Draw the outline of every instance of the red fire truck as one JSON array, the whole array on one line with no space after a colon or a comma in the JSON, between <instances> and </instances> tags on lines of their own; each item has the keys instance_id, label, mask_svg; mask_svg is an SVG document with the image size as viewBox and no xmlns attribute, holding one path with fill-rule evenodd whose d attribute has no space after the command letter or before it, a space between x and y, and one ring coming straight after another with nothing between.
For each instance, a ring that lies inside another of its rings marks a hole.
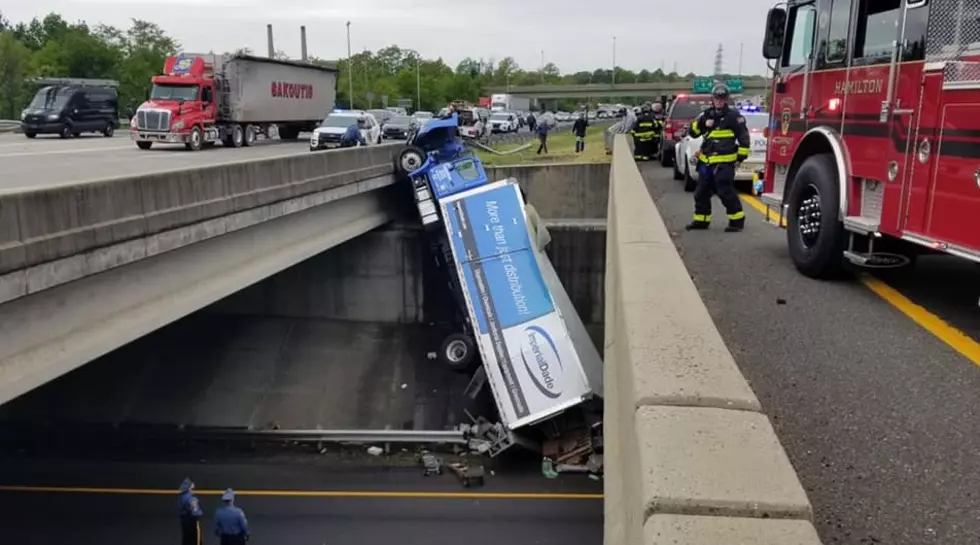
<instances>
[{"instance_id":1,"label":"red fire truck","mask_svg":"<svg viewBox=\"0 0 980 545\"><path fill-rule=\"evenodd\" d=\"M790 256L800 273L814 278L832 276L847 260L859 266L877 268L904 266L921 253L942 252L980 262L980 3L976 0L791 0L769 12L762 55L775 64L763 199L771 217L786 225Z\"/></svg>"}]
</instances>

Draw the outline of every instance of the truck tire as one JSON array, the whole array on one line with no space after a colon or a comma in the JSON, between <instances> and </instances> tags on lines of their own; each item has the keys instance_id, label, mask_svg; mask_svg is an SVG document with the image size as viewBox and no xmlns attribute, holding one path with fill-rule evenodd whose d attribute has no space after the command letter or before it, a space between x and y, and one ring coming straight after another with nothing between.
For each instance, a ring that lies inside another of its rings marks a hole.
<instances>
[{"instance_id":1,"label":"truck tire","mask_svg":"<svg viewBox=\"0 0 980 545\"><path fill-rule=\"evenodd\" d=\"M203 145L203 138L202 133L199 127L193 127L191 131L189 139L185 146L189 150L194 151L198 151L202 149Z\"/></svg>"},{"instance_id":2,"label":"truck tire","mask_svg":"<svg viewBox=\"0 0 980 545\"><path fill-rule=\"evenodd\" d=\"M102 132L103 136L109 138L113 137L115 128L112 122L109 122L103 130Z\"/></svg>"},{"instance_id":3,"label":"truck tire","mask_svg":"<svg viewBox=\"0 0 980 545\"><path fill-rule=\"evenodd\" d=\"M407 146L400 151L396 157L395 165L396 171L399 175L405 177L410 173L422 166L426 157L425 151L416 146Z\"/></svg>"},{"instance_id":4,"label":"truck tire","mask_svg":"<svg viewBox=\"0 0 980 545\"><path fill-rule=\"evenodd\" d=\"M148 141L140 141L136 142L138 148L142 150L149 150L152 146L152 142Z\"/></svg>"},{"instance_id":5,"label":"truck tire","mask_svg":"<svg viewBox=\"0 0 980 545\"><path fill-rule=\"evenodd\" d=\"M35 138L37 134L32 132L25 132L24 135L29 139L33 139Z\"/></svg>"},{"instance_id":6,"label":"truck tire","mask_svg":"<svg viewBox=\"0 0 980 545\"><path fill-rule=\"evenodd\" d=\"M464 372L468 371L475 358L475 353L476 349L474 341L470 336L459 333L455 333L446 337L442 343L439 352L439 360L456 372Z\"/></svg>"},{"instance_id":7,"label":"truck tire","mask_svg":"<svg viewBox=\"0 0 980 545\"><path fill-rule=\"evenodd\" d=\"M839 275L843 269L843 253L846 243L846 235L839 213L840 198L836 167L833 157L829 154L817 154L805 160L794 178L788 202L787 235L790 256L798 271L811 278L820 279L832 278Z\"/></svg>"},{"instance_id":8,"label":"truck tire","mask_svg":"<svg viewBox=\"0 0 980 545\"><path fill-rule=\"evenodd\" d=\"M74 134L70 126L66 124L62 128L59 134L60 138L64 139L71 138Z\"/></svg>"},{"instance_id":9,"label":"truck tire","mask_svg":"<svg viewBox=\"0 0 980 545\"><path fill-rule=\"evenodd\" d=\"M684 190L687 192L695 192L697 185L697 180L693 179L690 173L690 164L685 162L684 181Z\"/></svg>"},{"instance_id":10,"label":"truck tire","mask_svg":"<svg viewBox=\"0 0 980 545\"><path fill-rule=\"evenodd\" d=\"M674 162L673 152L668 149L669 148L664 148L661 153L660 162L662 167L666 168L673 166Z\"/></svg>"},{"instance_id":11,"label":"truck tire","mask_svg":"<svg viewBox=\"0 0 980 545\"><path fill-rule=\"evenodd\" d=\"M231 144L233 148L239 148L244 145L245 137L244 131L243 127L239 124L234 124L231 130L231 134L229 139Z\"/></svg>"},{"instance_id":12,"label":"truck tire","mask_svg":"<svg viewBox=\"0 0 980 545\"><path fill-rule=\"evenodd\" d=\"M254 125L246 125L244 133L244 146L250 146L254 144L257 138L257 127Z\"/></svg>"}]
</instances>

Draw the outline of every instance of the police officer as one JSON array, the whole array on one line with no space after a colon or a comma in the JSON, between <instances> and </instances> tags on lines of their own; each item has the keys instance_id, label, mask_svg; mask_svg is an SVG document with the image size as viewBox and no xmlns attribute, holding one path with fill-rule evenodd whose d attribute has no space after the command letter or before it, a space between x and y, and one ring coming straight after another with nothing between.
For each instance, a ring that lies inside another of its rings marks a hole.
<instances>
[{"instance_id":1,"label":"police officer","mask_svg":"<svg viewBox=\"0 0 980 545\"><path fill-rule=\"evenodd\" d=\"M221 497L222 504L215 513L215 534L220 540L220 545L244 545L250 539L250 532L245 514L242 509L234 505L235 492L229 487Z\"/></svg>"},{"instance_id":2,"label":"police officer","mask_svg":"<svg viewBox=\"0 0 980 545\"><path fill-rule=\"evenodd\" d=\"M188 478L185 478L179 489L179 496L178 500L180 525L181 529L181 545L203 545L200 521L203 516L203 512L200 507L198 499L194 493L195 484Z\"/></svg>"},{"instance_id":3,"label":"police officer","mask_svg":"<svg viewBox=\"0 0 980 545\"><path fill-rule=\"evenodd\" d=\"M729 90L726 85L716 85L712 92L712 107L706 110L690 124L689 132L693 137L703 136L701 150L697 153L699 180L694 194L695 210L693 221L687 226L688 230L707 229L711 221L711 195L716 192L725 206L729 221L726 232L737 232L743 230L745 217L740 201L734 189L734 178L736 166L746 159L750 151L749 136L744 117L728 106Z\"/></svg>"},{"instance_id":4,"label":"police officer","mask_svg":"<svg viewBox=\"0 0 980 545\"><path fill-rule=\"evenodd\" d=\"M634 140L634 160L649 160L652 155L652 149L654 144L655 130L655 122L651 108L648 104L644 104L641 108L640 113L637 117L631 132Z\"/></svg>"}]
</instances>

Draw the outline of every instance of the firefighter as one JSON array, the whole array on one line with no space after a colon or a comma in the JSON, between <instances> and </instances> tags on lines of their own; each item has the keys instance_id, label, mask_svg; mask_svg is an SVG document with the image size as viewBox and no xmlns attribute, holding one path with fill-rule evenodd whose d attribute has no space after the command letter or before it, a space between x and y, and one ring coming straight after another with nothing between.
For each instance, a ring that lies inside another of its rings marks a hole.
<instances>
[{"instance_id":1,"label":"firefighter","mask_svg":"<svg viewBox=\"0 0 980 545\"><path fill-rule=\"evenodd\" d=\"M655 133L653 150L651 154L654 156L659 154L661 146L663 145L663 138L666 121L666 116L663 112L661 103L657 102L652 105L652 113L654 120L654 131Z\"/></svg>"},{"instance_id":2,"label":"firefighter","mask_svg":"<svg viewBox=\"0 0 980 545\"><path fill-rule=\"evenodd\" d=\"M179 489L179 501L178 501L181 532L181 545L203 545L201 530L200 521L203 516L203 511L200 507L198 499L194 493L195 484L188 478L185 478Z\"/></svg>"},{"instance_id":3,"label":"firefighter","mask_svg":"<svg viewBox=\"0 0 980 545\"><path fill-rule=\"evenodd\" d=\"M716 192L725 207L729 222L724 232L738 232L743 230L745 217L740 200L734 189L734 177L737 166L748 157L750 151L749 136L744 117L737 111L728 106L729 88L719 83L712 91L712 107L706 110L690 124L689 133L694 137L703 136L702 148L697 153L699 178L694 195L695 209L693 221L687 226L688 230L707 229L711 221L711 194Z\"/></svg>"},{"instance_id":4,"label":"firefighter","mask_svg":"<svg viewBox=\"0 0 980 545\"><path fill-rule=\"evenodd\" d=\"M652 148L654 144L655 130L655 123L652 111L648 105L644 103L631 131L634 141L634 159L644 161L649 160L652 156Z\"/></svg>"}]
</instances>

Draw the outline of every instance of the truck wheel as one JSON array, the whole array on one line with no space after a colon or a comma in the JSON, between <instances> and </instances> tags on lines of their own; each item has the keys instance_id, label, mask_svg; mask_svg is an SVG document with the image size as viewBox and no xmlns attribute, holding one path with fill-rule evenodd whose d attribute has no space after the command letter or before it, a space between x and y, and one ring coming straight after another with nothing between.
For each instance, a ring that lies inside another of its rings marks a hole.
<instances>
[{"instance_id":1,"label":"truck wheel","mask_svg":"<svg viewBox=\"0 0 980 545\"><path fill-rule=\"evenodd\" d=\"M233 125L230 139L231 141L232 147L239 148L243 146L245 139L244 130L240 124Z\"/></svg>"},{"instance_id":2,"label":"truck wheel","mask_svg":"<svg viewBox=\"0 0 980 545\"><path fill-rule=\"evenodd\" d=\"M199 127L193 127L191 131L189 139L185 146L189 150L194 151L198 151L202 149L203 143L202 135L201 131Z\"/></svg>"},{"instance_id":3,"label":"truck wheel","mask_svg":"<svg viewBox=\"0 0 980 545\"><path fill-rule=\"evenodd\" d=\"M789 208L787 226L789 253L796 268L804 275L813 278L832 278L843 270L843 252L846 242L846 235L839 214L839 190L835 162L830 154L819 154L806 159L796 174L787 204Z\"/></svg>"},{"instance_id":4,"label":"truck wheel","mask_svg":"<svg viewBox=\"0 0 980 545\"><path fill-rule=\"evenodd\" d=\"M139 149L144 150L149 150L152 146L152 142L148 141L138 141L136 143Z\"/></svg>"},{"instance_id":5,"label":"truck wheel","mask_svg":"<svg viewBox=\"0 0 980 545\"><path fill-rule=\"evenodd\" d=\"M440 348L439 357L441 361L455 371L460 372L464 372L468 371L471 363L473 362L475 354L475 345L473 339L466 334L455 333L448 336L443 342Z\"/></svg>"},{"instance_id":6,"label":"truck wheel","mask_svg":"<svg viewBox=\"0 0 980 545\"><path fill-rule=\"evenodd\" d=\"M697 180L693 179L690 173L690 167L689 163L685 163L684 182L684 190L687 192L695 192L697 185Z\"/></svg>"},{"instance_id":7,"label":"truck wheel","mask_svg":"<svg viewBox=\"0 0 980 545\"><path fill-rule=\"evenodd\" d=\"M114 129L114 125L110 122L109 124L108 122L102 133L104 137L110 138L113 137L115 128Z\"/></svg>"},{"instance_id":8,"label":"truck wheel","mask_svg":"<svg viewBox=\"0 0 980 545\"><path fill-rule=\"evenodd\" d=\"M422 149L416 146L408 146L400 151L396 158L396 171L402 176L406 176L410 173L418 169L424 163L426 154Z\"/></svg>"},{"instance_id":9,"label":"truck wheel","mask_svg":"<svg viewBox=\"0 0 980 545\"><path fill-rule=\"evenodd\" d=\"M244 136L244 142L243 142L245 146L250 146L254 144L257 138L257 130L256 126L252 125L247 125L245 129Z\"/></svg>"},{"instance_id":10,"label":"truck wheel","mask_svg":"<svg viewBox=\"0 0 980 545\"><path fill-rule=\"evenodd\" d=\"M672 153L666 149L663 149L661 153L660 162L662 167L666 168L672 166L674 162L674 158Z\"/></svg>"},{"instance_id":11,"label":"truck wheel","mask_svg":"<svg viewBox=\"0 0 980 545\"><path fill-rule=\"evenodd\" d=\"M25 135L28 139L33 139L35 138L37 134L32 132L26 132Z\"/></svg>"},{"instance_id":12,"label":"truck wheel","mask_svg":"<svg viewBox=\"0 0 980 545\"><path fill-rule=\"evenodd\" d=\"M59 134L60 138L64 139L71 138L73 134L73 132L69 126L65 125L61 130Z\"/></svg>"}]
</instances>

